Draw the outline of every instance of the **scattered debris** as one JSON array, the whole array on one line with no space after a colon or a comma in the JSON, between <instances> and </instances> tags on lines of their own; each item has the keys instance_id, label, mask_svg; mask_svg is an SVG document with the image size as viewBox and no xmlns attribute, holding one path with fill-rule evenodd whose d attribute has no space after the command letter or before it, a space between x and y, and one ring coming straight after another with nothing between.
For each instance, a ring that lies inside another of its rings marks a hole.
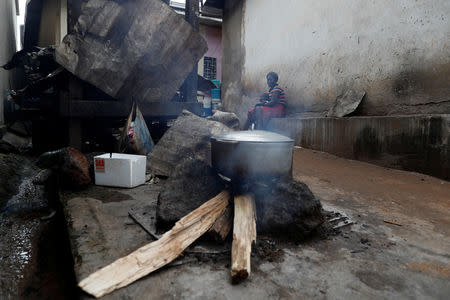
<instances>
[{"instance_id":1,"label":"scattered debris","mask_svg":"<svg viewBox=\"0 0 450 300\"><path fill-rule=\"evenodd\" d=\"M230 195L227 191L223 191L207 202L178 221L172 229L164 234L160 239L142 247L125 257L119 259L107 266L90 275L77 284L85 291L98 298L119 288L126 286L144 276L166 265L175 259L191 244L209 229L215 221L222 213L228 204L230 199Z\"/></svg>"},{"instance_id":2,"label":"scattered debris","mask_svg":"<svg viewBox=\"0 0 450 300\"><path fill-rule=\"evenodd\" d=\"M125 125L122 131L120 142L120 153L125 153L142 155L146 155L152 150L155 145L151 136L144 118L137 104L135 102L132 106L131 110ZM134 113L136 115L133 122L133 117Z\"/></svg>"},{"instance_id":3,"label":"scattered debris","mask_svg":"<svg viewBox=\"0 0 450 300\"><path fill-rule=\"evenodd\" d=\"M228 245L216 245L209 244L207 245L198 245L191 248L186 249L185 253L190 254L209 254L216 255L221 254L228 253L232 250L231 249Z\"/></svg>"},{"instance_id":4,"label":"scattered debris","mask_svg":"<svg viewBox=\"0 0 450 300\"><path fill-rule=\"evenodd\" d=\"M263 236L259 236L257 242L256 240L256 244L255 251L259 258L270 262L277 261L279 261L282 257L284 253L281 249L277 247L277 243L273 240L267 237Z\"/></svg>"},{"instance_id":5,"label":"scattered debris","mask_svg":"<svg viewBox=\"0 0 450 300\"><path fill-rule=\"evenodd\" d=\"M348 115L355 111L358 107L362 101L365 95L365 91L361 91L350 89L343 94L338 96L332 107L328 111L326 117L343 117Z\"/></svg>"}]
</instances>

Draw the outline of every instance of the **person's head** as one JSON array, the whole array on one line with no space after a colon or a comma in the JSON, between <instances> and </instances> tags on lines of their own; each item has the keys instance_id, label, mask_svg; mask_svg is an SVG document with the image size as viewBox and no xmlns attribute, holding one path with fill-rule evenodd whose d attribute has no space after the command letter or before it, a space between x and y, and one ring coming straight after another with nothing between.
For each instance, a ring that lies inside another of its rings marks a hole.
<instances>
[{"instance_id":1,"label":"person's head","mask_svg":"<svg viewBox=\"0 0 450 300\"><path fill-rule=\"evenodd\" d=\"M267 85L271 88L275 86L277 84L278 80L278 74L274 72L269 72L266 77L267 81Z\"/></svg>"}]
</instances>

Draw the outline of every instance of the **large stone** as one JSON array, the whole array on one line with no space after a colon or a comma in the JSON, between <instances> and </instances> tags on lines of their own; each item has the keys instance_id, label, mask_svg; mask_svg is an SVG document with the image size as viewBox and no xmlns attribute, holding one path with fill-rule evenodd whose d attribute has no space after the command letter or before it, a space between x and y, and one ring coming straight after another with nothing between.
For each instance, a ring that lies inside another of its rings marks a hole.
<instances>
[{"instance_id":1,"label":"large stone","mask_svg":"<svg viewBox=\"0 0 450 300\"><path fill-rule=\"evenodd\" d=\"M166 132L156 145L152 151L148 156L147 163L147 169L151 172L157 175L170 176L173 172L177 165L187 158L197 159L211 165L211 159L210 155L211 149L210 138L214 135L230 131L232 130L225 125L219 122L206 120L184 110L171 127Z\"/></svg>"},{"instance_id":2,"label":"large stone","mask_svg":"<svg viewBox=\"0 0 450 300\"><path fill-rule=\"evenodd\" d=\"M14 134L10 132L6 132L8 133L5 133L0 141L0 152L5 153L9 153L11 152L16 153L21 152L19 153L26 152L32 149L32 143L31 138L23 137Z\"/></svg>"},{"instance_id":3,"label":"large stone","mask_svg":"<svg viewBox=\"0 0 450 300\"><path fill-rule=\"evenodd\" d=\"M293 180L277 182L264 188L257 188L255 191L255 200L257 211L257 231L261 234L267 234L292 240L300 240L306 237L324 221L321 203L313 194L306 184Z\"/></svg>"},{"instance_id":4,"label":"large stone","mask_svg":"<svg viewBox=\"0 0 450 300\"><path fill-rule=\"evenodd\" d=\"M217 111L213 115L207 118L209 120L218 121L235 130L239 130L240 126L240 121L236 114L231 112Z\"/></svg>"},{"instance_id":5,"label":"large stone","mask_svg":"<svg viewBox=\"0 0 450 300\"><path fill-rule=\"evenodd\" d=\"M207 50L206 42L184 19L163 2L158 0L111 1L105 0L91 0L84 6L73 33L67 35L56 50L56 61L78 77L94 85L112 97L120 99L135 99L153 102L166 101L170 100L194 66Z\"/></svg>"},{"instance_id":6,"label":"large stone","mask_svg":"<svg viewBox=\"0 0 450 300\"><path fill-rule=\"evenodd\" d=\"M215 171L204 161L195 159L187 159L176 168L172 176L166 182L164 186L164 190L159 194L156 213L157 227L160 231L169 229L180 219L219 193L224 189L224 184Z\"/></svg>"},{"instance_id":7,"label":"large stone","mask_svg":"<svg viewBox=\"0 0 450 300\"><path fill-rule=\"evenodd\" d=\"M90 165L86 157L79 151L71 147L67 147L58 150L44 153L38 158L37 165L44 169L53 169L59 172L61 183L64 187L71 188L77 188L84 187L91 182L91 178L89 172Z\"/></svg>"}]
</instances>

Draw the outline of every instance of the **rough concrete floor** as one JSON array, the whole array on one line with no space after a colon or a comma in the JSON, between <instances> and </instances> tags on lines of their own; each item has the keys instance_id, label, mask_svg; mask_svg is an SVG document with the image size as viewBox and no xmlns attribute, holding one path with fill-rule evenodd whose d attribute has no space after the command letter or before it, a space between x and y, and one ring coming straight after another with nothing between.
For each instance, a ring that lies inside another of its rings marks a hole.
<instances>
[{"instance_id":1,"label":"rough concrete floor","mask_svg":"<svg viewBox=\"0 0 450 300\"><path fill-rule=\"evenodd\" d=\"M58 210L59 206L49 203L56 192L45 189L43 185L33 184L33 178L39 171L32 162L35 158L11 154L0 154L0 293L0 299L77 299L77 291L74 287L74 277L68 243L68 238L62 211L58 211L55 217L48 219L44 219L53 210ZM9 185L12 189L3 189Z\"/></svg>"},{"instance_id":2,"label":"rough concrete floor","mask_svg":"<svg viewBox=\"0 0 450 300\"><path fill-rule=\"evenodd\" d=\"M355 224L342 228L338 234L322 235L298 245L276 242L276 247L282 251L280 256L268 258L257 253L252 256L252 277L236 287L230 284L230 254L212 257L197 256L191 263L162 269L124 288L105 296L104 299L149 299L172 298L259 299L269 298L370 299L388 298L447 299L450 294L450 195L450 183L424 175L383 168L368 164L339 158L320 152L296 148L294 155L294 177L308 184L327 210L346 214ZM144 202L154 205L158 191L161 185L147 185L129 190L124 190L93 187L82 193L66 195L66 210L71 223L69 231L74 249L75 269L78 279L149 242L151 238L127 216L127 211L134 205ZM383 221L395 222L398 226Z\"/></svg>"}]
</instances>

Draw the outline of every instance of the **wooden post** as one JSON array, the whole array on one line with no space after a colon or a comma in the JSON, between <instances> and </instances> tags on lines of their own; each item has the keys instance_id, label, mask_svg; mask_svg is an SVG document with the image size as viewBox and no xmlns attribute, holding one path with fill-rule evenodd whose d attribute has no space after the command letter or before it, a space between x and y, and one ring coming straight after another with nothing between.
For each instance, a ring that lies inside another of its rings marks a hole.
<instances>
[{"instance_id":1,"label":"wooden post","mask_svg":"<svg viewBox=\"0 0 450 300\"><path fill-rule=\"evenodd\" d=\"M235 210L234 211L234 222L233 233L232 252L231 275L233 284L237 284L246 279L251 274L251 251L252 245L256 240L256 212L254 199L252 195L248 194L244 195L235 196L234 201Z\"/></svg>"},{"instance_id":2,"label":"wooden post","mask_svg":"<svg viewBox=\"0 0 450 300\"><path fill-rule=\"evenodd\" d=\"M197 89L198 81L197 83L198 64L195 64L193 69L186 79L184 83L182 88L186 103L187 102L197 102ZM199 0L186 0L185 9L185 19L194 29L197 33L199 30L199 23L198 19L199 9Z\"/></svg>"}]
</instances>

